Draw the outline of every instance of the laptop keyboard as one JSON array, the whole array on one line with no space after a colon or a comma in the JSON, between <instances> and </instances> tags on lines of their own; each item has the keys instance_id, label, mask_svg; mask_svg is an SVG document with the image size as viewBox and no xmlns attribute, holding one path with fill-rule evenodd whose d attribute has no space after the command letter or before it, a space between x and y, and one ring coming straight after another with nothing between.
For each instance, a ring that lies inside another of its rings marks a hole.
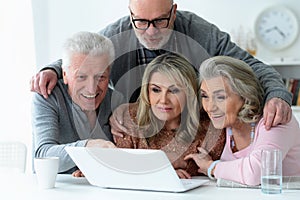
<instances>
[{"instance_id":1,"label":"laptop keyboard","mask_svg":"<svg viewBox=\"0 0 300 200\"><path fill-rule=\"evenodd\" d=\"M193 184L193 181L190 179L181 179L181 182L184 183L182 184L186 186L189 185Z\"/></svg>"}]
</instances>

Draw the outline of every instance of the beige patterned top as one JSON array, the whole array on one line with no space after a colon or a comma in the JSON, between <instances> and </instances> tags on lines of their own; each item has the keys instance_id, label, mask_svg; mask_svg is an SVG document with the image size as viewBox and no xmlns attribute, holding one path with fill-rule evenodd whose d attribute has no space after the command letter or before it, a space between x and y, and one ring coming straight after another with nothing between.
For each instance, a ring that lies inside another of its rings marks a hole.
<instances>
[{"instance_id":1,"label":"beige patterned top","mask_svg":"<svg viewBox=\"0 0 300 200\"><path fill-rule=\"evenodd\" d=\"M180 168L185 170L192 176L202 175L198 172L198 168L195 162L191 159L187 161L184 161L184 157L189 154L198 152L197 147L202 147L206 149L214 161L220 159L225 142L225 134L224 130L217 130L212 126L208 117L204 111L201 111L200 120L201 128L193 141L189 144L180 142L174 139L176 132L174 131L169 131L164 128L158 133L148 138L141 137L137 137L138 133L134 130L132 134L125 134L123 138L115 137L117 147L124 148L147 149L161 149L166 153L172 164L175 169L179 169ZM136 122L136 117L138 104L134 103L129 106L129 116L126 116L131 119L126 121L125 126L128 128ZM138 126L135 123L134 127Z\"/></svg>"}]
</instances>

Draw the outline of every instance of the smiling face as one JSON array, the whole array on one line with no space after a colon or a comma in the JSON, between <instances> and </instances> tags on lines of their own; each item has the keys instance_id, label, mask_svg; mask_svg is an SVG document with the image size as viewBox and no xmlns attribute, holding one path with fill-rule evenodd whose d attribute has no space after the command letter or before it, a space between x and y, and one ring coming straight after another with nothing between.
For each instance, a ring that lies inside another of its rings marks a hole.
<instances>
[{"instance_id":1,"label":"smiling face","mask_svg":"<svg viewBox=\"0 0 300 200\"><path fill-rule=\"evenodd\" d=\"M149 98L151 106L151 110L158 119L164 121L170 126L174 127L178 127L180 123L180 117L183 110L186 104L186 96L185 92L181 86L177 84L172 81L166 76L155 71L151 76L148 87Z\"/></svg>"},{"instance_id":2,"label":"smiling face","mask_svg":"<svg viewBox=\"0 0 300 200\"><path fill-rule=\"evenodd\" d=\"M152 23L147 30L140 30L136 29L132 23L137 38L142 45L149 49L159 49L163 47L168 41L172 32L173 27L176 16L176 11L177 7L175 3L172 7L172 1L168 0L131 0L129 6L130 11L132 19L138 19L153 20L163 18L170 18L168 27L159 29L154 27Z\"/></svg>"},{"instance_id":3,"label":"smiling face","mask_svg":"<svg viewBox=\"0 0 300 200\"><path fill-rule=\"evenodd\" d=\"M108 88L109 78L109 59L107 55L95 56L91 56L83 54L73 54L70 59L70 65L67 71L65 69L63 72L64 83L68 85L68 91L74 103L76 103L82 110L87 111L91 111L95 110L99 107L105 96Z\"/></svg>"},{"instance_id":4,"label":"smiling face","mask_svg":"<svg viewBox=\"0 0 300 200\"><path fill-rule=\"evenodd\" d=\"M227 127L234 127L239 121L237 116L240 110L244 104L244 100L237 94L233 91L227 79L220 76L221 77L212 78L207 80L203 80L201 84L201 99L204 110L207 112L215 128L221 129Z\"/></svg>"}]
</instances>

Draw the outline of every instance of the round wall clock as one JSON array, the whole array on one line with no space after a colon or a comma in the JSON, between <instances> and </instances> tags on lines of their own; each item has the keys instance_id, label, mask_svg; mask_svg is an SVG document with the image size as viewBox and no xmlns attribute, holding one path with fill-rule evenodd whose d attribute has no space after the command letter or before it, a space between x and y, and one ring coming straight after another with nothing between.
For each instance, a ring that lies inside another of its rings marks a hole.
<instances>
[{"instance_id":1,"label":"round wall clock","mask_svg":"<svg viewBox=\"0 0 300 200\"><path fill-rule=\"evenodd\" d=\"M292 11L287 8L283 6L275 6L266 9L261 13L260 13L255 22L255 31L256 37L262 44L264 46L272 50L281 50L290 46L295 41L298 36L299 28L298 21L296 15Z\"/></svg>"}]
</instances>

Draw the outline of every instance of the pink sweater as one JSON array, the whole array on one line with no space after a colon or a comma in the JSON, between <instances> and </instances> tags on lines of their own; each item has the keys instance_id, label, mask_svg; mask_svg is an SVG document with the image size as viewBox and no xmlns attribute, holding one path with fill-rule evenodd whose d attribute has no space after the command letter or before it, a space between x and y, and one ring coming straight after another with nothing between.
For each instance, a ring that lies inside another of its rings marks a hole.
<instances>
[{"instance_id":1,"label":"pink sweater","mask_svg":"<svg viewBox=\"0 0 300 200\"><path fill-rule=\"evenodd\" d=\"M300 176L300 130L299 125L294 116L292 119L287 125L280 125L273 127L268 131L265 130L263 119L261 119L255 128L255 134L253 143L246 148L233 154L230 147L230 138L227 130L226 143L221 158L221 162L217 163L214 173L215 177L234 181L249 185L260 185L260 177L261 171L260 166L261 154L261 150L266 149L275 149L273 148L281 149L283 158L283 176Z\"/></svg>"}]
</instances>

